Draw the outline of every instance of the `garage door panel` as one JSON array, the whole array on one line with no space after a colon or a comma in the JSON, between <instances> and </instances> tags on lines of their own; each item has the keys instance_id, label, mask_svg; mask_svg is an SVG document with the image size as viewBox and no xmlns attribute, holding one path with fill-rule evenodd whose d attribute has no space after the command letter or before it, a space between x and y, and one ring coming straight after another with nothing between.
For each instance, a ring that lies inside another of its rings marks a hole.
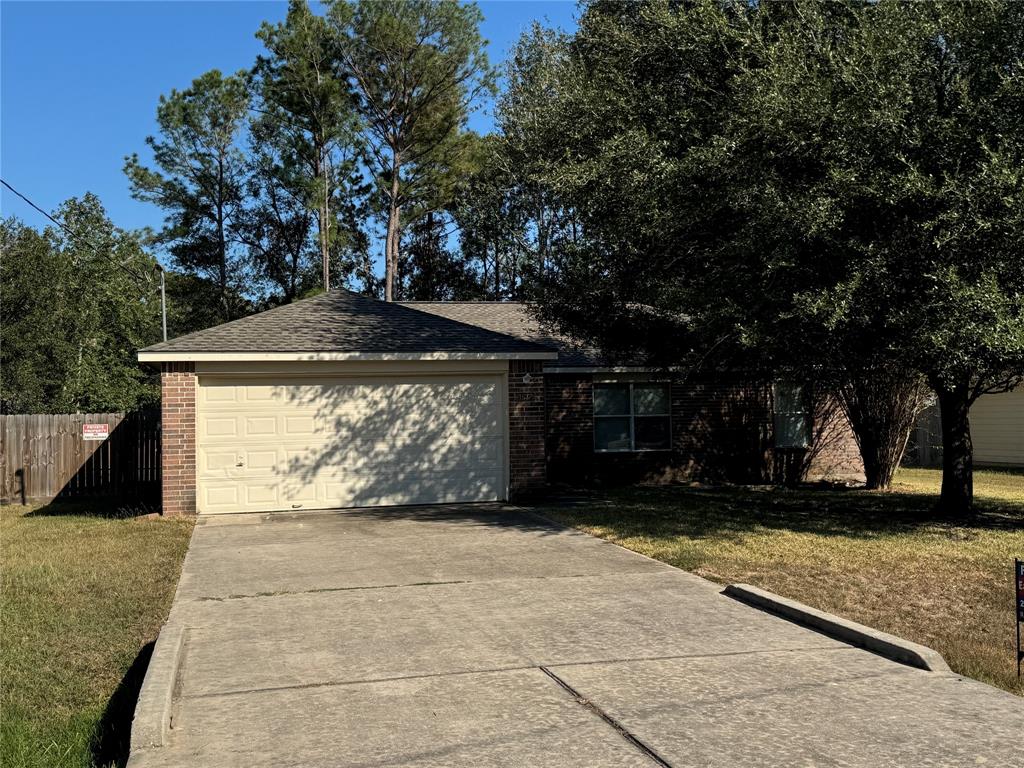
<instances>
[{"instance_id":1,"label":"garage door panel","mask_svg":"<svg viewBox=\"0 0 1024 768\"><path fill-rule=\"evenodd\" d=\"M304 437L314 435L323 432L322 427L318 427L319 420L316 416L310 415L295 415L282 417L281 434L284 437Z\"/></svg>"},{"instance_id":2,"label":"garage door panel","mask_svg":"<svg viewBox=\"0 0 1024 768\"><path fill-rule=\"evenodd\" d=\"M505 449L502 378L496 375L465 377L403 377L393 380L292 381L284 383L200 380L197 447L200 512L264 511L280 509L497 500L504 495Z\"/></svg>"},{"instance_id":3,"label":"garage door panel","mask_svg":"<svg viewBox=\"0 0 1024 768\"><path fill-rule=\"evenodd\" d=\"M239 507L239 487L235 484L215 484L204 487L200 493L200 506L206 511L233 511Z\"/></svg>"},{"instance_id":4,"label":"garage door panel","mask_svg":"<svg viewBox=\"0 0 1024 768\"><path fill-rule=\"evenodd\" d=\"M234 468L238 461L238 453L233 450L216 450L200 449L198 467L200 473L209 472L228 471Z\"/></svg>"},{"instance_id":5,"label":"garage door panel","mask_svg":"<svg viewBox=\"0 0 1024 768\"><path fill-rule=\"evenodd\" d=\"M268 483L264 484L260 483L247 482L241 486L244 493L244 503L247 505L277 505L280 500L279 486L275 483Z\"/></svg>"}]
</instances>

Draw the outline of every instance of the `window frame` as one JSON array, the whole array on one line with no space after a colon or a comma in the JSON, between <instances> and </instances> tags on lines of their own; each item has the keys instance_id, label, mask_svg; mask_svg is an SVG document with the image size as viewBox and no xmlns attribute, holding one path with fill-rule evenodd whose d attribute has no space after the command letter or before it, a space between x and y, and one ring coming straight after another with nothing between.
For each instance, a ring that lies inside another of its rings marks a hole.
<instances>
[{"instance_id":1,"label":"window frame","mask_svg":"<svg viewBox=\"0 0 1024 768\"><path fill-rule=\"evenodd\" d=\"M672 403L671 381L662 380L646 380L636 381L594 380L591 384L592 423L591 428L593 452L598 453L661 453L673 451ZM668 406L665 414L640 414L640 418L666 418L668 425L668 446L663 448L636 448L636 413L634 397L634 385L644 386L659 385L666 389ZM599 448L597 442L597 419L628 418L629 422L629 448ZM615 385L628 387L629 414L612 414L598 415L596 408L597 388L601 385Z\"/></svg>"}]
</instances>

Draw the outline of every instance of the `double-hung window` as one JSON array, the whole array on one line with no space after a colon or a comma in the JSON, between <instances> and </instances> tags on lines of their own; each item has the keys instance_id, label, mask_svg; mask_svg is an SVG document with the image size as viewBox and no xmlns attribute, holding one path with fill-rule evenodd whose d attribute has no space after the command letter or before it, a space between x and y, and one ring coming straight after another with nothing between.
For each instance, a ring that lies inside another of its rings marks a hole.
<instances>
[{"instance_id":1,"label":"double-hung window","mask_svg":"<svg viewBox=\"0 0 1024 768\"><path fill-rule=\"evenodd\" d=\"M628 382L598 383L593 384L594 408L594 446L596 451L603 452L667 450L671 448L670 405L670 387L668 383L652 382Z\"/></svg>"}]
</instances>

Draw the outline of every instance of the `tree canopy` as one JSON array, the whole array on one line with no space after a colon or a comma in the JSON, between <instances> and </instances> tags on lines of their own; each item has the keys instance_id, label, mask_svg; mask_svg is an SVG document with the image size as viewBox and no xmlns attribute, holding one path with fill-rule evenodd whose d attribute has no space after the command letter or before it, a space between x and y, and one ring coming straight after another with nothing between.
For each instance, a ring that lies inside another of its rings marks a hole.
<instances>
[{"instance_id":1,"label":"tree canopy","mask_svg":"<svg viewBox=\"0 0 1024 768\"><path fill-rule=\"evenodd\" d=\"M0 370L0 406L4 412L49 413L123 411L154 403L160 394L153 373L140 366L135 355L140 347L160 341L160 305L155 260L141 246L136 237L113 226L95 195L65 201L55 215L73 235L53 226L39 232L10 217L0 222L0 293L0 346L3 350L3 364Z\"/></svg>"},{"instance_id":2,"label":"tree canopy","mask_svg":"<svg viewBox=\"0 0 1024 768\"><path fill-rule=\"evenodd\" d=\"M730 352L748 364L808 374L898 370L927 380L943 404L949 504L960 510L969 502L969 406L978 395L1018 383L1024 370L1024 270L1020 269L1024 125L1020 122L1024 61L1024 6L1001 2L911 4L884 2L758 4L654 0L629 6L601 0L587 4L577 33L546 59L544 117L512 122L549 159L539 177L550 195L580 218L582 233L570 247L559 248L537 298L545 318L612 351L631 348L656 363ZM635 333L651 317L661 332Z\"/></svg>"}]
</instances>

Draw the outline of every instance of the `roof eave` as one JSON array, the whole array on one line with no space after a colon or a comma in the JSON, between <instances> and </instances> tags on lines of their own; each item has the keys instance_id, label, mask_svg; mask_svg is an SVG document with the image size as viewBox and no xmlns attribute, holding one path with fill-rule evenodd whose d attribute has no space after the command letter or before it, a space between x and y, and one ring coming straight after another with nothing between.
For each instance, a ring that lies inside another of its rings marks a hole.
<instances>
[{"instance_id":1,"label":"roof eave","mask_svg":"<svg viewBox=\"0 0 1024 768\"><path fill-rule=\"evenodd\" d=\"M188 362L240 362L295 361L313 362L320 361L452 361L477 360L557 360L558 355L556 351L479 352L305 352L204 352L141 350L138 354L139 361L143 363Z\"/></svg>"}]
</instances>

